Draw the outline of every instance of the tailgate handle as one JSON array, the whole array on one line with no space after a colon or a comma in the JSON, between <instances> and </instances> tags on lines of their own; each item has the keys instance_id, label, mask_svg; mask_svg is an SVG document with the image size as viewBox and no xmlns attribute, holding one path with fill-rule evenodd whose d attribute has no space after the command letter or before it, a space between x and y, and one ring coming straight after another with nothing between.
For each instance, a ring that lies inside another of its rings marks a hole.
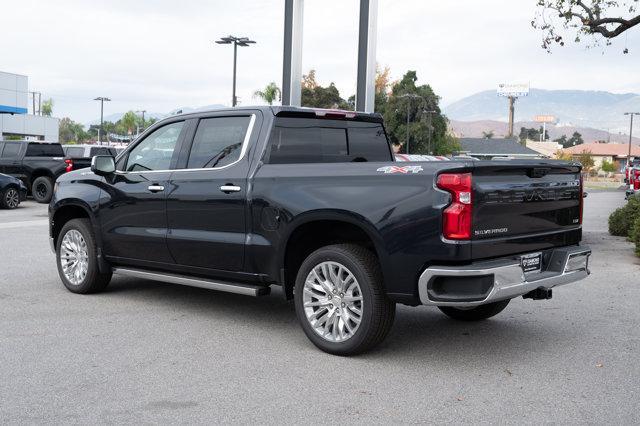
<instances>
[{"instance_id":1,"label":"tailgate handle","mask_svg":"<svg viewBox=\"0 0 640 426\"><path fill-rule=\"evenodd\" d=\"M550 169L548 168L533 168L531 169L530 170L529 177L534 178L540 178L545 176L549 173Z\"/></svg>"}]
</instances>

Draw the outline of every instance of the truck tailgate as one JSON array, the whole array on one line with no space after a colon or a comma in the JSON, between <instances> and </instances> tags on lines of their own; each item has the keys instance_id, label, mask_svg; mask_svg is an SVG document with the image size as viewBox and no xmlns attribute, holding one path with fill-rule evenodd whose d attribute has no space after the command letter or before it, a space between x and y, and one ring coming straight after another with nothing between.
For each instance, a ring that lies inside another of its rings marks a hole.
<instances>
[{"instance_id":1,"label":"truck tailgate","mask_svg":"<svg viewBox=\"0 0 640 426\"><path fill-rule=\"evenodd\" d=\"M581 235L582 186L580 176L580 166L575 163L548 161L513 160L508 162L500 162L476 163L473 169L473 186L472 255L474 259L528 252L559 246L579 243Z\"/></svg>"}]
</instances>

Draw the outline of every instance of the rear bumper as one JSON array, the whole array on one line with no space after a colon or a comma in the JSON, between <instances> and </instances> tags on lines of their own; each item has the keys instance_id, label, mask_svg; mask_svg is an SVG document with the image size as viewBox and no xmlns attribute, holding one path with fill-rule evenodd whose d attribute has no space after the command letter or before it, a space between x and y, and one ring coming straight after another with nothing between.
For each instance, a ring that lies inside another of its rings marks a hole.
<instances>
[{"instance_id":1,"label":"rear bumper","mask_svg":"<svg viewBox=\"0 0 640 426\"><path fill-rule=\"evenodd\" d=\"M553 249L544 253L542 271L524 274L519 256L474 263L469 265L455 267L447 266L434 266L427 268L421 275L418 283L420 302L425 305L470 307L521 296L541 287L547 289L581 280L589 275L588 261L592 250L587 246L572 246Z\"/></svg>"}]
</instances>

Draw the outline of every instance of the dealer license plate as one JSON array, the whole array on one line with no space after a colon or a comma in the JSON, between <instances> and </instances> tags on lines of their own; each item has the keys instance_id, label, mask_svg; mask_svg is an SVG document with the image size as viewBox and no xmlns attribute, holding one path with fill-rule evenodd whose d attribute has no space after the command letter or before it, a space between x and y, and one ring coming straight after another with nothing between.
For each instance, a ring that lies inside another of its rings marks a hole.
<instances>
[{"instance_id":1,"label":"dealer license plate","mask_svg":"<svg viewBox=\"0 0 640 426\"><path fill-rule=\"evenodd\" d=\"M532 253L534 254L529 254L521 256L521 266L524 273L528 273L539 272L541 271L542 261L542 253Z\"/></svg>"}]
</instances>

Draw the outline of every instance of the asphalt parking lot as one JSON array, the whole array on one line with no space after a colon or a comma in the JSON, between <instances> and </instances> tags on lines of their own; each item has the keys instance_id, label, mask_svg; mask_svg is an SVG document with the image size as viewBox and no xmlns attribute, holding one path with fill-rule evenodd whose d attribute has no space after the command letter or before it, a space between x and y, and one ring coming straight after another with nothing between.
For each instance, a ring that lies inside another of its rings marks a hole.
<instances>
[{"instance_id":1,"label":"asphalt parking lot","mask_svg":"<svg viewBox=\"0 0 640 426\"><path fill-rule=\"evenodd\" d=\"M292 304L284 301L279 290L262 299L141 280L115 277L106 293L84 297L67 292L59 280L47 239L46 207L27 201L16 211L0 211L0 422L4 424L49 423L346 423L450 422L461 423L637 423L640 400L640 260L633 256L632 244L607 234L607 214L624 202L622 192L592 192L585 201L584 238L593 250L589 279L555 290L552 301L514 300L503 313L488 321L471 324L452 321L433 308L399 306L391 336L374 352L351 359L323 354L309 342L297 324Z\"/></svg>"}]
</instances>

